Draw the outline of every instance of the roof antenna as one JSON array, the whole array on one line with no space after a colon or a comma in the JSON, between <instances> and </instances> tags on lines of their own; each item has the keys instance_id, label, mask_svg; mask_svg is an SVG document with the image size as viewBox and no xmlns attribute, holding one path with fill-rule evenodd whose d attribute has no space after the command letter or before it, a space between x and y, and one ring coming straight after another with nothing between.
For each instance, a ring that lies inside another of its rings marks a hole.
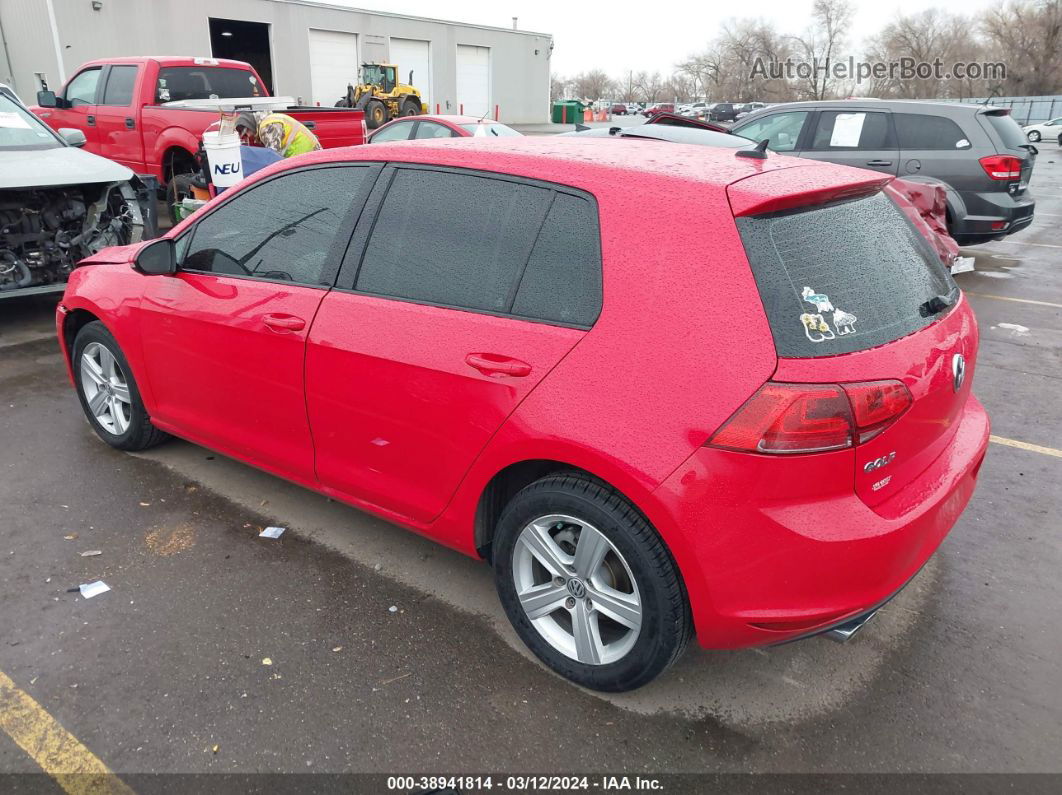
<instances>
[{"instance_id":1,"label":"roof antenna","mask_svg":"<svg viewBox=\"0 0 1062 795\"><path fill-rule=\"evenodd\" d=\"M740 149L736 152L736 156L762 160L767 158L766 150L769 144L769 139L762 139L753 149Z\"/></svg>"}]
</instances>

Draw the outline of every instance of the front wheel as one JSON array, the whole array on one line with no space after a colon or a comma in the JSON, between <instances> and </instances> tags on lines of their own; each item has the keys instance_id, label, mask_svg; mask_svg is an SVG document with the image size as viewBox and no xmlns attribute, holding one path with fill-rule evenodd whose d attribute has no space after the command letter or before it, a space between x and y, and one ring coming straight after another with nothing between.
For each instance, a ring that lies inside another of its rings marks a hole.
<instances>
[{"instance_id":1,"label":"front wheel","mask_svg":"<svg viewBox=\"0 0 1062 795\"><path fill-rule=\"evenodd\" d=\"M365 109L366 124L369 129L376 129L388 121L388 113L385 104L379 100L373 99L366 104Z\"/></svg>"},{"instance_id":2,"label":"front wheel","mask_svg":"<svg viewBox=\"0 0 1062 795\"><path fill-rule=\"evenodd\" d=\"M496 586L505 611L521 639L550 668L578 684L596 690L619 692L643 686L665 670L683 652L693 628L684 588L675 563L653 528L620 494L602 482L580 473L547 476L521 490L504 509L495 534L494 557Z\"/></svg>"},{"instance_id":3,"label":"front wheel","mask_svg":"<svg viewBox=\"0 0 1062 795\"><path fill-rule=\"evenodd\" d=\"M1041 141L1041 134L1037 131L1033 130L1028 133L1028 141L1035 143Z\"/></svg>"},{"instance_id":4,"label":"front wheel","mask_svg":"<svg viewBox=\"0 0 1062 795\"><path fill-rule=\"evenodd\" d=\"M109 445L118 449L133 451L145 449L166 440L169 435L154 427L149 418L127 360L110 332L98 321L93 321L81 328L75 338L72 362L78 396L88 421L98 436Z\"/></svg>"}]
</instances>

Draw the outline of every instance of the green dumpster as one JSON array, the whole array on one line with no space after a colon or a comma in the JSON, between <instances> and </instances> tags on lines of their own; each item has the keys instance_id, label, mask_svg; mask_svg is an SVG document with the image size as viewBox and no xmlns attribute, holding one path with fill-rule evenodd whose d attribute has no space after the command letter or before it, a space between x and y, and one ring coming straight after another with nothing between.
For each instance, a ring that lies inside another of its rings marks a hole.
<instances>
[{"instance_id":1,"label":"green dumpster","mask_svg":"<svg viewBox=\"0 0 1062 795\"><path fill-rule=\"evenodd\" d=\"M582 103L571 100L554 101L551 118L553 123L560 124L574 124L582 121L583 115Z\"/></svg>"}]
</instances>

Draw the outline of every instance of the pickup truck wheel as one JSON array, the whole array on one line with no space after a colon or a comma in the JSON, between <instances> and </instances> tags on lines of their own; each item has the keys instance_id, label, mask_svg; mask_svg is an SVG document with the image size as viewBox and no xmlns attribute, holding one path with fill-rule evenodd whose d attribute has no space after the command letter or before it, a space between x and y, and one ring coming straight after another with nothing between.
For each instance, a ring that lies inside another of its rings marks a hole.
<instances>
[{"instance_id":1,"label":"pickup truck wheel","mask_svg":"<svg viewBox=\"0 0 1062 795\"><path fill-rule=\"evenodd\" d=\"M177 209L183 199L192 197L192 183L195 176L191 173L180 173L173 175L166 188L166 201L169 217L172 225L176 225L180 220Z\"/></svg>"},{"instance_id":2,"label":"pickup truck wheel","mask_svg":"<svg viewBox=\"0 0 1062 795\"><path fill-rule=\"evenodd\" d=\"M369 129L375 129L382 125L388 121L388 114L387 109L383 102L373 99L368 102L365 108L366 120L366 124Z\"/></svg>"},{"instance_id":3,"label":"pickup truck wheel","mask_svg":"<svg viewBox=\"0 0 1062 795\"><path fill-rule=\"evenodd\" d=\"M421 107L420 103L413 99L408 99L403 102L400 116L415 116L421 114Z\"/></svg>"},{"instance_id":4,"label":"pickup truck wheel","mask_svg":"<svg viewBox=\"0 0 1062 795\"><path fill-rule=\"evenodd\" d=\"M95 433L109 445L118 449L132 451L142 450L160 443L170 437L151 423L127 360L110 331L97 320L82 326L75 338L72 361L78 396L86 416Z\"/></svg>"}]
</instances>

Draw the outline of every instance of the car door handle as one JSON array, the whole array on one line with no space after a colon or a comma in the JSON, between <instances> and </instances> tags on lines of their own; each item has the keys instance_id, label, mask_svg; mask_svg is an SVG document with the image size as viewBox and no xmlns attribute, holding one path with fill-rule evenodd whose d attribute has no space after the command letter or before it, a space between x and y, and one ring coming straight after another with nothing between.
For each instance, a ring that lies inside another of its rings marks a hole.
<instances>
[{"instance_id":1,"label":"car door handle","mask_svg":"<svg viewBox=\"0 0 1062 795\"><path fill-rule=\"evenodd\" d=\"M95 124L95 116L93 115L88 115L86 119L86 122L88 126L94 126Z\"/></svg>"},{"instance_id":2,"label":"car door handle","mask_svg":"<svg viewBox=\"0 0 1062 795\"><path fill-rule=\"evenodd\" d=\"M465 362L470 366L486 375L494 377L499 376L524 377L530 374L532 369L530 365L525 362L507 357L486 353L470 353L465 358Z\"/></svg>"},{"instance_id":3,"label":"car door handle","mask_svg":"<svg viewBox=\"0 0 1062 795\"><path fill-rule=\"evenodd\" d=\"M269 328L278 332L302 330L305 326L305 321L301 318L290 315L280 314L266 314L263 319L263 323Z\"/></svg>"},{"instance_id":4,"label":"car door handle","mask_svg":"<svg viewBox=\"0 0 1062 795\"><path fill-rule=\"evenodd\" d=\"M875 159L876 160L867 161L866 165L870 166L887 167L892 165L892 161L890 161Z\"/></svg>"},{"instance_id":5,"label":"car door handle","mask_svg":"<svg viewBox=\"0 0 1062 795\"><path fill-rule=\"evenodd\" d=\"M133 118L125 118L124 123L126 128L131 130L135 129L135 122Z\"/></svg>"}]
</instances>

